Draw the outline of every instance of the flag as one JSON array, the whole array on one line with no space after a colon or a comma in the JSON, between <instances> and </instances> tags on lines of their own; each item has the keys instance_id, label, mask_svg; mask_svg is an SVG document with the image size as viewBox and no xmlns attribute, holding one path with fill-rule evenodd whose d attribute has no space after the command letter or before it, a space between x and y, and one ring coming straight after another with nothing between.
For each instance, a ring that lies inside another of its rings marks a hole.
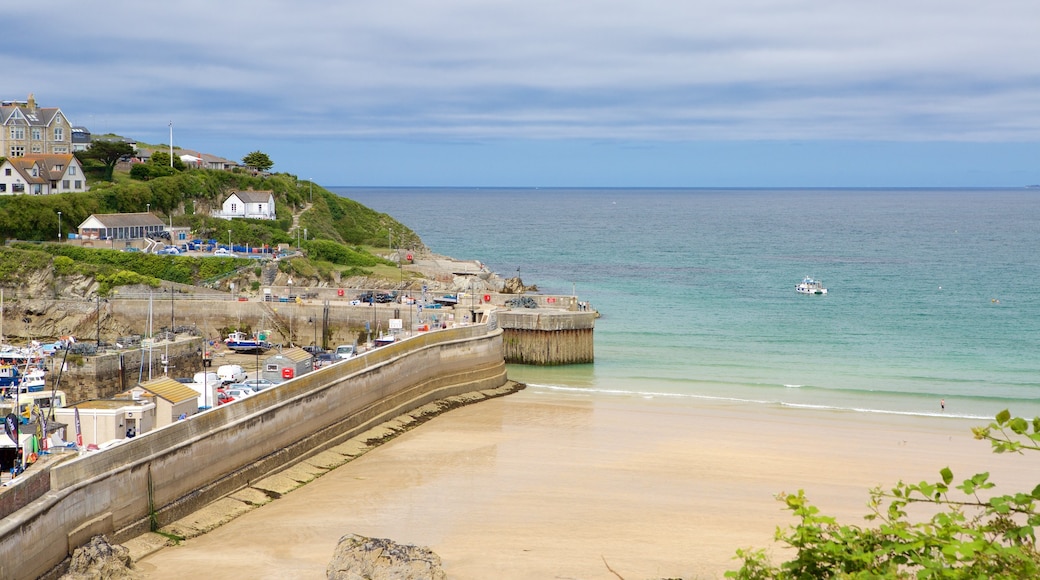
<instances>
[{"instance_id":1,"label":"flag","mask_svg":"<svg viewBox=\"0 0 1040 580\"><path fill-rule=\"evenodd\" d=\"M76 443L78 447L83 447L83 439L81 429L80 414L77 406L74 411L74 416L76 439Z\"/></svg>"}]
</instances>

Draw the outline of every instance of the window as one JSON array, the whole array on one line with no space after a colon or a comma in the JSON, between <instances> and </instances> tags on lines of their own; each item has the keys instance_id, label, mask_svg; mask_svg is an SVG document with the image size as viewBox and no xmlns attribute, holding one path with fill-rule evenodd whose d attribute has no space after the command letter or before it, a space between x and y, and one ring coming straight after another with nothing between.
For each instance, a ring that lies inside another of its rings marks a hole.
<instances>
[{"instance_id":1,"label":"window","mask_svg":"<svg viewBox=\"0 0 1040 580\"><path fill-rule=\"evenodd\" d=\"M12 192L15 193L24 193L25 189L25 185L21 183L16 183L12 185Z\"/></svg>"},{"instance_id":2,"label":"window","mask_svg":"<svg viewBox=\"0 0 1040 580\"><path fill-rule=\"evenodd\" d=\"M0 183L0 193L5 193L6 191L7 185L4 183Z\"/></svg>"},{"instance_id":3,"label":"window","mask_svg":"<svg viewBox=\"0 0 1040 580\"><path fill-rule=\"evenodd\" d=\"M12 175L12 171L11 168L5 168L5 175L8 176Z\"/></svg>"},{"instance_id":4,"label":"window","mask_svg":"<svg viewBox=\"0 0 1040 580\"><path fill-rule=\"evenodd\" d=\"M236 213L237 211L237 204L233 203L230 206L230 208L232 213Z\"/></svg>"},{"instance_id":5,"label":"window","mask_svg":"<svg viewBox=\"0 0 1040 580\"><path fill-rule=\"evenodd\" d=\"M76 175L76 167L74 166L70 166L68 172L69 175Z\"/></svg>"},{"instance_id":6,"label":"window","mask_svg":"<svg viewBox=\"0 0 1040 580\"><path fill-rule=\"evenodd\" d=\"M61 127L54 127L54 141L60 141L64 140L64 129Z\"/></svg>"},{"instance_id":7,"label":"window","mask_svg":"<svg viewBox=\"0 0 1040 580\"><path fill-rule=\"evenodd\" d=\"M10 138L13 140L25 140L25 131L24 127L16 126L12 126L10 129Z\"/></svg>"},{"instance_id":8,"label":"window","mask_svg":"<svg viewBox=\"0 0 1040 580\"><path fill-rule=\"evenodd\" d=\"M74 182L74 186L76 190L82 189L82 184L81 180L75 180Z\"/></svg>"},{"instance_id":9,"label":"window","mask_svg":"<svg viewBox=\"0 0 1040 580\"><path fill-rule=\"evenodd\" d=\"M24 146L11 146L11 157L19 157L24 156L25 149Z\"/></svg>"},{"instance_id":10,"label":"window","mask_svg":"<svg viewBox=\"0 0 1040 580\"><path fill-rule=\"evenodd\" d=\"M34 143L31 148L32 152L35 153L42 153L42 147L38 144Z\"/></svg>"},{"instance_id":11,"label":"window","mask_svg":"<svg viewBox=\"0 0 1040 580\"><path fill-rule=\"evenodd\" d=\"M35 141L39 141L42 140L42 131L38 128L33 128L31 132L32 137L30 138Z\"/></svg>"},{"instance_id":12,"label":"window","mask_svg":"<svg viewBox=\"0 0 1040 580\"><path fill-rule=\"evenodd\" d=\"M68 147L66 146L57 146L53 147L53 152L57 154L63 154L68 153Z\"/></svg>"},{"instance_id":13,"label":"window","mask_svg":"<svg viewBox=\"0 0 1040 580\"><path fill-rule=\"evenodd\" d=\"M63 180L62 183L62 189L64 189L66 190L70 188L70 181L68 180Z\"/></svg>"},{"instance_id":14,"label":"window","mask_svg":"<svg viewBox=\"0 0 1040 580\"><path fill-rule=\"evenodd\" d=\"M31 173L33 177L38 177L38 171L37 167L34 166Z\"/></svg>"}]
</instances>

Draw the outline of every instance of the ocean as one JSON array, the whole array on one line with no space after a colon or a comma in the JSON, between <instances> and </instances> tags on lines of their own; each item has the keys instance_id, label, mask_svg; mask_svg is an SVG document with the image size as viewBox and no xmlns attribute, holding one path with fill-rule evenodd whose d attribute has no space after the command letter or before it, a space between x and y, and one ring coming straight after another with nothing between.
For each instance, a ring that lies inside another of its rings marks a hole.
<instances>
[{"instance_id":1,"label":"ocean","mask_svg":"<svg viewBox=\"0 0 1040 580\"><path fill-rule=\"evenodd\" d=\"M1004 409L1025 417L1040 416L1040 291L1040 191L1033 189L740 189L338 188L329 189L398 219L418 233L431 251L461 259L477 259L505 278L517 275L546 293L576 294L602 313L596 325L594 364L553 367L509 366L509 376L538 389L570 396L595 395L680 400L715 399L737 404L976 419L982 424ZM814 297L794 292L805 275L822 280L828 294Z\"/></svg>"}]
</instances>

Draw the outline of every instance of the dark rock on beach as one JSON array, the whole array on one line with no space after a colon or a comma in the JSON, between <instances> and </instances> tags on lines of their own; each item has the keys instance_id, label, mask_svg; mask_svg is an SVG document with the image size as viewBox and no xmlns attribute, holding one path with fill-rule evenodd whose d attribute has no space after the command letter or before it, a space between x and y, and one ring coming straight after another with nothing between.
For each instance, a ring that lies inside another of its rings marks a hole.
<instances>
[{"instance_id":1,"label":"dark rock on beach","mask_svg":"<svg viewBox=\"0 0 1040 580\"><path fill-rule=\"evenodd\" d=\"M331 580L446 580L447 576L442 568L440 557L429 549L425 547L398 544L389 539L373 538L350 534L340 539L332 559L327 567L327 578Z\"/></svg>"},{"instance_id":2,"label":"dark rock on beach","mask_svg":"<svg viewBox=\"0 0 1040 580\"><path fill-rule=\"evenodd\" d=\"M62 576L61 580L134 580L144 577L132 569L132 562L129 550L122 545L109 543L106 537L102 535L93 536L87 544L75 550L72 556L68 571Z\"/></svg>"}]
</instances>

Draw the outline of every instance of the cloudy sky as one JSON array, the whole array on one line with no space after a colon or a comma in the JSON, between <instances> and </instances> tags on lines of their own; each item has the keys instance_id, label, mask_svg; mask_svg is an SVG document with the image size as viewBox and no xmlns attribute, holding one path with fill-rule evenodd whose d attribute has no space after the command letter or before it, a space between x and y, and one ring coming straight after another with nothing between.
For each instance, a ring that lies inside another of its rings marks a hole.
<instances>
[{"instance_id":1,"label":"cloudy sky","mask_svg":"<svg viewBox=\"0 0 1040 580\"><path fill-rule=\"evenodd\" d=\"M45 0L7 5L0 14L7 40L0 49L0 98L23 100L32 92L41 106L59 106L74 123L155 143L168 143L171 120L175 145L237 159L256 149L271 155L275 168L327 185L536 186L1015 186L1040 183L1040 3L1035 0L884 0L833 2L802 0L523 0L244 1L102 2Z\"/></svg>"}]
</instances>

